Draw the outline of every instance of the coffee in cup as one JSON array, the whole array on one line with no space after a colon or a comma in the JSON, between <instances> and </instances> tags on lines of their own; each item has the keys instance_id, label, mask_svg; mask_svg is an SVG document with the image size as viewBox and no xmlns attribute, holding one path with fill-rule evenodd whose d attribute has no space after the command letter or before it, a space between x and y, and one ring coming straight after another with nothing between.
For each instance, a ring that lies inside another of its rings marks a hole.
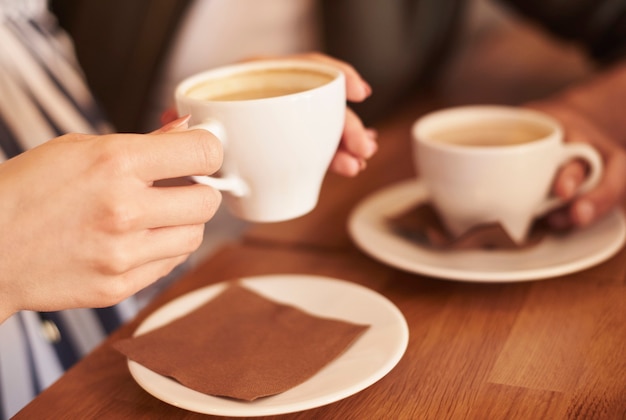
<instances>
[{"instance_id":1,"label":"coffee in cup","mask_svg":"<svg viewBox=\"0 0 626 420\"><path fill-rule=\"evenodd\" d=\"M240 101L262 99L295 94L314 89L329 83L334 79L335 75L313 70L293 67L251 70L216 79L208 79L189 87L184 96L191 98L208 101Z\"/></svg>"}]
</instances>

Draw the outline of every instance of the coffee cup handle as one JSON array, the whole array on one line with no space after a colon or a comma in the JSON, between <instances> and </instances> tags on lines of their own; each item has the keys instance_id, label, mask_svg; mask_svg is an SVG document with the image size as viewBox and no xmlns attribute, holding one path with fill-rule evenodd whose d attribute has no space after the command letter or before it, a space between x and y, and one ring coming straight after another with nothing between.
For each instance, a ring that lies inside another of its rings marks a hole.
<instances>
[{"instance_id":1,"label":"coffee cup handle","mask_svg":"<svg viewBox=\"0 0 626 420\"><path fill-rule=\"evenodd\" d=\"M234 196L239 197L246 195L248 193L249 189L246 183L240 178L233 175L226 174L222 177L217 177L205 175L198 175L190 176L191 179L197 183L213 187L219 190L228 192ZM207 119L201 123L188 128L191 129L203 129L213 134L222 144L225 150L227 149L226 133L222 125L217 120Z\"/></svg>"},{"instance_id":2,"label":"coffee cup handle","mask_svg":"<svg viewBox=\"0 0 626 420\"><path fill-rule=\"evenodd\" d=\"M589 166L589 172L585 180L578 190L577 195L584 194L597 186L601 179L603 172L603 160L597 150L590 145L583 143L565 143L563 146L563 153L559 167L573 159L580 158L587 162ZM569 202L557 197L552 197L543 202L536 213L537 216L541 216Z\"/></svg>"}]
</instances>

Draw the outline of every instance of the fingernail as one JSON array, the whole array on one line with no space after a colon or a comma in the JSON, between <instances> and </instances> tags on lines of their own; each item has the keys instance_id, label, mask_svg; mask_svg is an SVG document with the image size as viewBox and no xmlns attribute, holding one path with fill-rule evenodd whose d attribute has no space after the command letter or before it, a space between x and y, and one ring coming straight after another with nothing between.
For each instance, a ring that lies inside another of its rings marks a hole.
<instances>
[{"instance_id":1,"label":"fingernail","mask_svg":"<svg viewBox=\"0 0 626 420\"><path fill-rule=\"evenodd\" d=\"M180 117L175 120L168 123L156 131L158 132L167 132L172 131L179 128L186 128L190 118L190 115L187 115Z\"/></svg>"},{"instance_id":2,"label":"fingernail","mask_svg":"<svg viewBox=\"0 0 626 420\"><path fill-rule=\"evenodd\" d=\"M372 89L370 85L367 82L363 81L362 80L363 86L362 84L365 97L369 97L372 93Z\"/></svg>"},{"instance_id":3,"label":"fingernail","mask_svg":"<svg viewBox=\"0 0 626 420\"><path fill-rule=\"evenodd\" d=\"M366 129L366 135L369 140L370 140L366 146L366 148L364 151L364 157L368 159L370 158L377 152L378 148L377 138L377 134L376 130L372 129Z\"/></svg>"},{"instance_id":4,"label":"fingernail","mask_svg":"<svg viewBox=\"0 0 626 420\"><path fill-rule=\"evenodd\" d=\"M368 147L365 154L365 158L369 159L370 158L377 152L378 148L378 144L375 142L371 142Z\"/></svg>"},{"instance_id":5,"label":"fingernail","mask_svg":"<svg viewBox=\"0 0 626 420\"><path fill-rule=\"evenodd\" d=\"M580 200L575 206L574 210L576 219L579 225L583 226L587 225L591 223L595 215L595 210L593 205L590 201L586 200Z\"/></svg>"},{"instance_id":6,"label":"fingernail","mask_svg":"<svg viewBox=\"0 0 626 420\"><path fill-rule=\"evenodd\" d=\"M162 125L166 125L169 122L177 118L178 118L178 113L175 108L170 107L165 110L160 116L160 121Z\"/></svg>"}]
</instances>

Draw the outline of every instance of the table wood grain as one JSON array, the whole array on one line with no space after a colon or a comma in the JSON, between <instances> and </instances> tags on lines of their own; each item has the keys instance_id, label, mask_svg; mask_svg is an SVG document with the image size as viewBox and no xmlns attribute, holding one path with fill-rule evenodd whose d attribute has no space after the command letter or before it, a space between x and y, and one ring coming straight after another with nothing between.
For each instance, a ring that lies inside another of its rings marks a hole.
<instances>
[{"instance_id":1,"label":"table wood grain","mask_svg":"<svg viewBox=\"0 0 626 420\"><path fill-rule=\"evenodd\" d=\"M599 418L620 419L626 412L626 305L626 251L622 251L607 262L579 273L543 281L503 284L479 284L444 281L404 272L373 261L352 247L341 250L321 250L315 247L270 246L243 243L227 246L163 294L133 321L117 332L23 410L15 418L151 418L201 418L198 414L171 406L151 396L140 388L129 374L125 358L111 347L111 342L130 335L147 314L174 298L202 286L231 279L269 274L288 273L321 275L358 283L385 295L403 312L410 329L408 349L399 364L386 376L360 393L324 407L274 418L366 419L517 418Z\"/></svg>"}]
</instances>

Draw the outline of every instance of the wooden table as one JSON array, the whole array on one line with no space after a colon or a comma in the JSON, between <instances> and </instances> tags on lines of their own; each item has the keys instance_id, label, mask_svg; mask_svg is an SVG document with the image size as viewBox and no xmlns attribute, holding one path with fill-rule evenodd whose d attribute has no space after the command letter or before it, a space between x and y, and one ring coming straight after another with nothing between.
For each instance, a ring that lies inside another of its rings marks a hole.
<instances>
[{"instance_id":1,"label":"wooden table","mask_svg":"<svg viewBox=\"0 0 626 420\"><path fill-rule=\"evenodd\" d=\"M591 419L617 419L626 417L626 249L598 266L573 274L542 281L503 284L467 283L440 280L398 270L369 258L354 246L346 230L347 217L358 201L378 189L414 175L410 158L409 127L420 114L442 104L422 95L376 126L380 134L380 151L363 174L354 180L328 175L318 207L307 216L285 223L253 226L239 242L229 243L153 301L149 306L17 414L16 419L63 418L148 419L201 418L205 416L171 406L149 395L131 378L125 358L110 347L112 342L131 335L145 317L168 301L203 286L240 277L279 273L314 274L342 279L364 285L386 296L402 311L411 329L407 351L397 366L386 376L361 392L333 404L278 418L353 419L440 419L457 418L496 419Z\"/></svg>"}]
</instances>

